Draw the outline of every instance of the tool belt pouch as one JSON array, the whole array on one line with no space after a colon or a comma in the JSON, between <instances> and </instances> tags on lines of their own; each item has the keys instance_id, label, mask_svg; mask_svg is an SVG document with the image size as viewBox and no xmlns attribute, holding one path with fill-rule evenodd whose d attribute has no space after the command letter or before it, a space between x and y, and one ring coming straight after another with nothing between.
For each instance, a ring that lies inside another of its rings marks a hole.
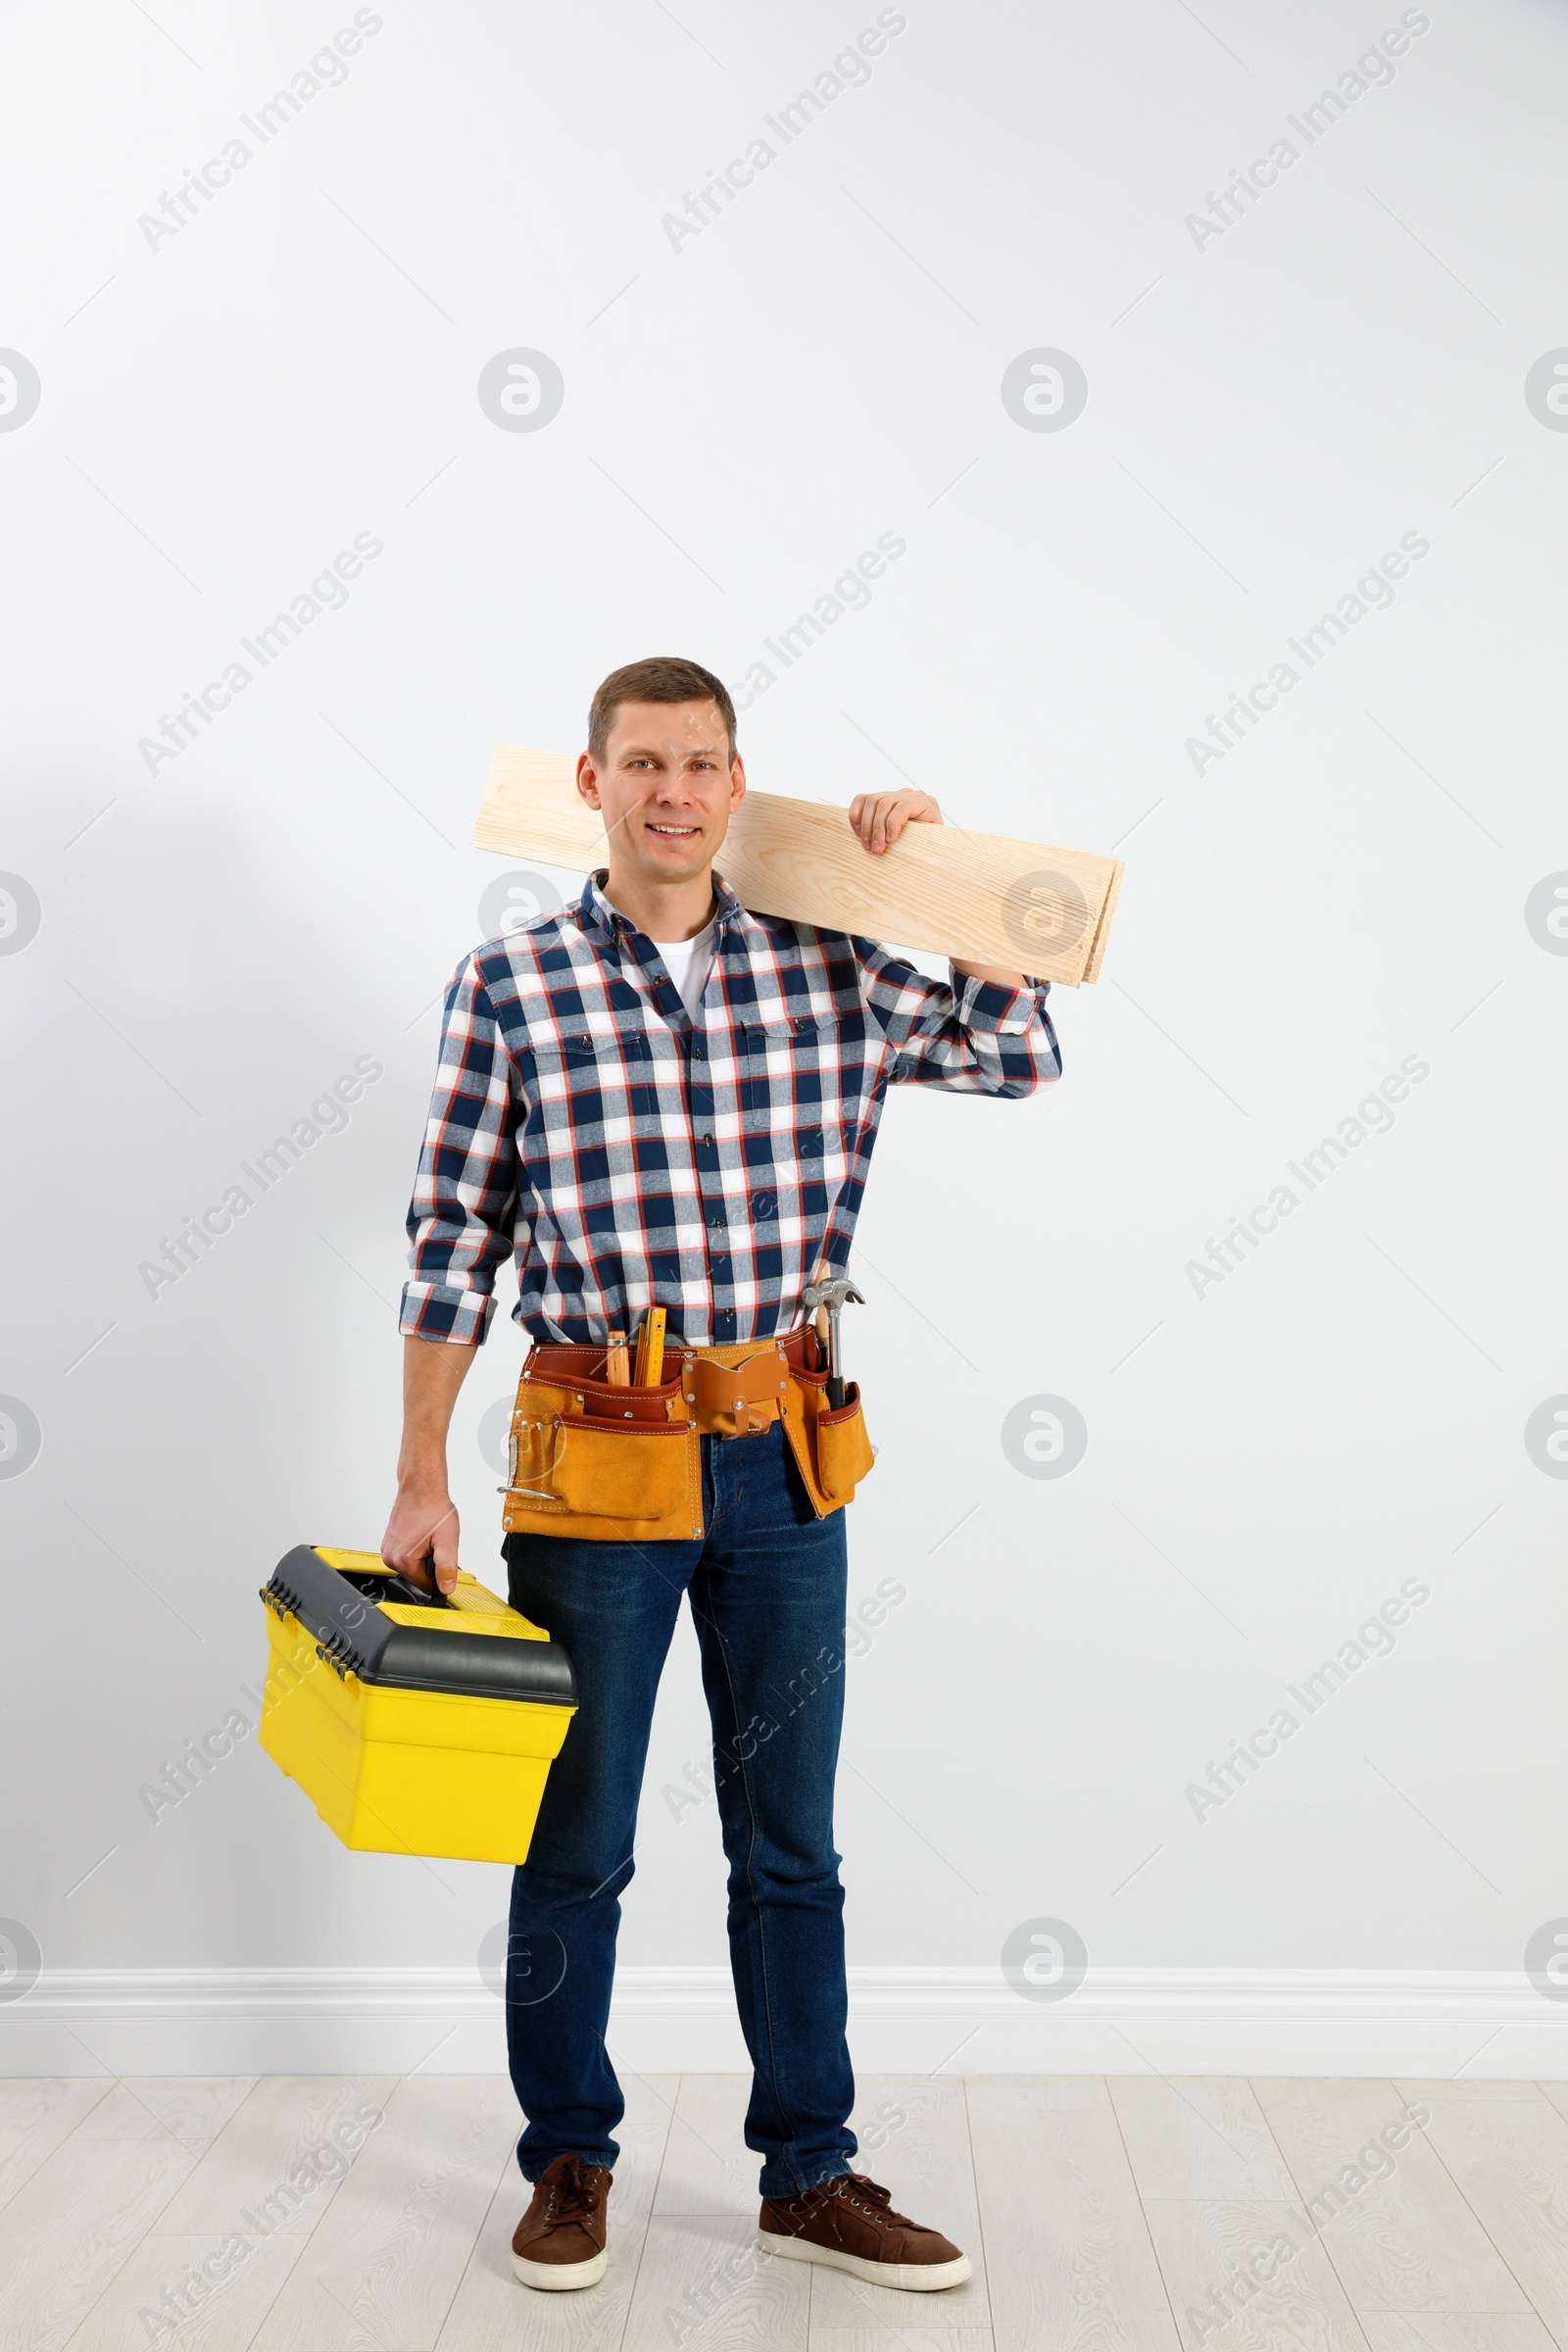
<instances>
[{"instance_id":1,"label":"tool belt pouch","mask_svg":"<svg viewBox=\"0 0 1568 2352\"><path fill-rule=\"evenodd\" d=\"M612 1386L603 1381L604 1350L591 1347L535 1345L522 1370L511 1428L503 1524L507 1533L535 1532L604 1541L688 1540L704 1535L701 1435L743 1438L783 1418L788 1442L817 1517L846 1505L873 1462L857 1385L850 1383L843 1407L828 1411L825 1376L807 1366L803 1335L793 1332L784 1341L706 1352L672 1350L672 1376L656 1387Z\"/></svg>"},{"instance_id":2,"label":"tool belt pouch","mask_svg":"<svg viewBox=\"0 0 1568 2352\"><path fill-rule=\"evenodd\" d=\"M536 1346L523 1367L511 1428L503 1524L508 1533L534 1532L604 1541L685 1540L702 1533L700 1434L679 1409L680 1375L650 1389L609 1385L591 1375L604 1369L603 1348Z\"/></svg>"},{"instance_id":3,"label":"tool belt pouch","mask_svg":"<svg viewBox=\"0 0 1568 2352\"><path fill-rule=\"evenodd\" d=\"M802 1375L793 1380L785 1410L786 1432L804 1482L818 1517L827 1515L852 1501L857 1486L872 1468L874 1458L865 1424L858 1384L847 1383L844 1405L834 1410L828 1405L825 1381Z\"/></svg>"},{"instance_id":4,"label":"tool belt pouch","mask_svg":"<svg viewBox=\"0 0 1568 2352\"><path fill-rule=\"evenodd\" d=\"M835 1508L852 1497L857 1486L873 1467L873 1455L865 1424L858 1383L849 1383L844 1405L836 1410L823 1409L815 1424L818 1484Z\"/></svg>"}]
</instances>

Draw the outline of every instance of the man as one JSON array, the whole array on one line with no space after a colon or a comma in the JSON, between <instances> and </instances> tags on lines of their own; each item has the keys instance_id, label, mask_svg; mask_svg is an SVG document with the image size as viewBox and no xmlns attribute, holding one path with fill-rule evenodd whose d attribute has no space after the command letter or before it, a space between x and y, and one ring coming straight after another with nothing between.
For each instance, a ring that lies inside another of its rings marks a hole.
<instances>
[{"instance_id":1,"label":"man","mask_svg":"<svg viewBox=\"0 0 1568 2352\"><path fill-rule=\"evenodd\" d=\"M803 1331L803 1290L844 1269L887 1084L906 1080L1017 1098L1060 1074L1044 985L1012 971L956 963L950 990L868 941L747 912L713 867L747 784L725 686L695 662L660 657L617 669L595 694L576 784L605 821L610 858L572 908L477 948L451 981L434 1098L409 1220L412 1270L403 1300L405 1429L383 1558L422 1586L454 1587L460 1533L447 1483L446 1437L456 1396L490 1321L497 1270L516 1258L519 1319L539 1348L580 1349L578 1383L613 1381L612 1346L659 1305L682 1374L663 1411L689 1412L708 1363L770 1375L781 1396L666 1435L701 1451L699 1525L624 1542L609 1518L552 1535L547 1518L506 1538L512 1604L564 1644L577 1672L580 1705L547 1785L527 1862L514 1876L507 2008L511 2074L527 2122L517 2155L534 2194L513 2243L516 2277L546 2290L592 2285L606 2270L606 2210L623 2103L605 2046L621 1892L632 1875L636 1811L657 1687L683 1593L689 1595L713 1731L716 1796L729 1871L729 1936L737 2001L755 2070L745 2139L762 2156L760 2244L902 2289L942 2289L971 2275L958 2247L894 2210L887 2191L855 2171L839 1857L831 1841L846 1609L844 1516L814 1470L802 1410L824 1409L821 1372ZM908 821L942 822L932 798L910 791L858 796L849 819L869 856L884 856ZM562 1503L514 1468L507 1519Z\"/></svg>"}]
</instances>

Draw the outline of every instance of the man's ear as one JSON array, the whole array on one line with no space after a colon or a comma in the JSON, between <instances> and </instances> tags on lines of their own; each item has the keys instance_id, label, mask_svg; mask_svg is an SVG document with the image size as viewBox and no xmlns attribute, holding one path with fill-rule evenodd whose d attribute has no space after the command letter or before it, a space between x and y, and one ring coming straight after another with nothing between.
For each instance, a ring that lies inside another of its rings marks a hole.
<instances>
[{"instance_id":1,"label":"man's ear","mask_svg":"<svg viewBox=\"0 0 1568 2352\"><path fill-rule=\"evenodd\" d=\"M745 797L747 785L743 762L738 754L732 764L730 780L730 800L729 805L732 809L738 808Z\"/></svg>"},{"instance_id":2,"label":"man's ear","mask_svg":"<svg viewBox=\"0 0 1568 2352\"><path fill-rule=\"evenodd\" d=\"M585 752L579 756L576 768L576 784L580 796L589 807L597 810L601 808L597 771L591 753Z\"/></svg>"}]
</instances>

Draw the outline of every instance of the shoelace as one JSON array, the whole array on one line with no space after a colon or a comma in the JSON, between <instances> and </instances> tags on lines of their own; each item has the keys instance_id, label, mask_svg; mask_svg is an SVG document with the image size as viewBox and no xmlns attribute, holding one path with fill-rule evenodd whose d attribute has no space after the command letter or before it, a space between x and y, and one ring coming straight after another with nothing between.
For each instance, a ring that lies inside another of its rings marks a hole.
<instances>
[{"instance_id":1,"label":"shoelace","mask_svg":"<svg viewBox=\"0 0 1568 2352\"><path fill-rule=\"evenodd\" d=\"M591 2176L597 2168L584 2168L577 2159L571 2159L552 2184L544 2218L545 2227L587 2219L592 2216L597 2194L596 2185Z\"/></svg>"},{"instance_id":2,"label":"shoelace","mask_svg":"<svg viewBox=\"0 0 1568 2352\"><path fill-rule=\"evenodd\" d=\"M826 2202L842 2203L860 2213L875 2226L883 2229L896 2227L916 2228L909 2218L892 2208L890 2191L868 2178L852 2172L818 2186L815 2195ZM807 2197L796 2201L804 2209L808 2209L811 2191Z\"/></svg>"}]
</instances>

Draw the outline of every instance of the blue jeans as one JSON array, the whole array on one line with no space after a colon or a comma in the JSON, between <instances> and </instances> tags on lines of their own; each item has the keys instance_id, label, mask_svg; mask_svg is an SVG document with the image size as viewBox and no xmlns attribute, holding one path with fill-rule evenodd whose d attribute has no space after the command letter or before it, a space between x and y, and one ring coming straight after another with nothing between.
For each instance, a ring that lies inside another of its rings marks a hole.
<instances>
[{"instance_id":1,"label":"blue jeans","mask_svg":"<svg viewBox=\"0 0 1568 2352\"><path fill-rule=\"evenodd\" d=\"M505 1542L512 1604L563 1642L575 1665L580 1704L548 1780L528 1859L514 1873L509 1938L507 2024L512 2080L527 2122L517 2158L530 2182L562 2152L612 2167L624 2102L606 2047L621 1893L631 1878L637 1810L656 1693L683 1594L689 1594L712 1730L712 1765L728 1876L728 1936L738 2010L755 2071L745 2139L762 2158L760 2193L788 2197L847 2170L858 2145L846 2124L855 2093L848 2047L841 1885L832 1835L833 1794L842 1718L847 1572L843 1511L816 1520L780 1426L738 1439L702 1438L706 1537L643 1544L514 1534Z\"/></svg>"}]
</instances>

